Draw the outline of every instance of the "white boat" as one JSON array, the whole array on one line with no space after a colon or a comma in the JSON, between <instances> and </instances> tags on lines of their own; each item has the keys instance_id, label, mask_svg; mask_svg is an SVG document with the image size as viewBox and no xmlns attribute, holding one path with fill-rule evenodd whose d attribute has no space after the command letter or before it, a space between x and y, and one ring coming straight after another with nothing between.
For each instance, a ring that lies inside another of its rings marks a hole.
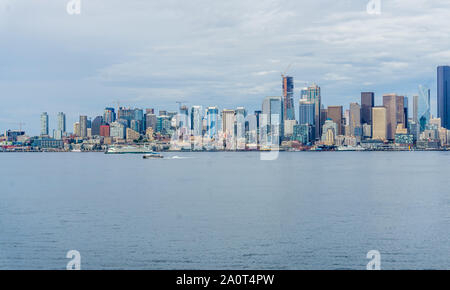
<instances>
[{"instance_id":1,"label":"white boat","mask_svg":"<svg viewBox=\"0 0 450 290\"><path fill-rule=\"evenodd\" d=\"M153 153L152 149L145 146L132 146L128 145L126 146L111 146L106 150L105 154L146 154Z\"/></svg>"},{"instance_id":2,"label":"white boat","mask_svg":"<svg viewBox=\"0 0 450 290\"><path fill-rule=\"evenodd\" d=\"M143 157L143 159L159 159L164 158L162 154L154 152L153 152L149 154L145 154Z\"/></svg>"},{"instance_id":3,"label":"white boat","mask_svg":"<svg viewBox=\"0 0 450 290\"><path fill-rule=\"evenodd\" d=\"M339 146L337 149L337 151L363 151L366 149L360 146L355 147L353 146Z\"/></svg>"}]
</instances>

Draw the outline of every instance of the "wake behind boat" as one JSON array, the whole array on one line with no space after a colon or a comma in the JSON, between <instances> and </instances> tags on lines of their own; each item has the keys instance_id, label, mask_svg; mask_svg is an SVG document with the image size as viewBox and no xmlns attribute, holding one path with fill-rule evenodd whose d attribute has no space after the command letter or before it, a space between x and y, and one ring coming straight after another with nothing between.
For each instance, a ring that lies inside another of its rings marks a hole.
<instances>
[{"instance_id":1,"label":"wake behind boat","mask_svg":"<svg viewBox=\"0 0 450 290\"><path fill-rule=\"evenodd\" d=\"M149 154L145 154L143 157L143 159L159 159L164 158L162 154L154 152L153 152Z\"/></svg>"},{"instance_id":2,"label":"wake behind boat","mask_svg":"<svg viewBox=\"0 0 450 290\"><path fill-rule=\"evenodd\" d=\"M106 150L105 154L147 154L154 153L152 149L145 146L132 146L128 145L126 146L111 146Z\"/></svg>"}]
</instances>

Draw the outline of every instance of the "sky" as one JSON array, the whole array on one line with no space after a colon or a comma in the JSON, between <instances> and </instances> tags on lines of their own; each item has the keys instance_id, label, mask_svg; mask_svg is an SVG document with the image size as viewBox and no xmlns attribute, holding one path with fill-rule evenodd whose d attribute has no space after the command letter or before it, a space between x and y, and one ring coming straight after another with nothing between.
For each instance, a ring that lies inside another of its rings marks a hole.
<instances>
[{"instance_id":1,"label":"sky","mask_svg":"<svg viewBox=\"0 0 450 290\"><path fill-rule=\"evenodd\" d=\"M176 110L178 100L189 105L218 106L222 109L244 106L250 111L260 109L264 96L281 96L281 73L286 72L295 78L295 103L298 103L300 89L307 84L316 83L321 87L323 105L347 105L360 100L360 91L372 91L376 93L376 104L381 105L383 93L395 93L411 97L416 94L420 84L430 87L432 98L432 113L436 113L436 66L450 64L450 0L381 0L381 14L369 14L366 7L370 0L178 0L81 0L81 14L69 15L66 8L68 0L0 0L0 131L19 128L20 121L29 136L40 133L40 114L45 111L49 113L51 130L56 127L56 114L61 111L66 113L68 132L81 114L93 117L102 114L105 106L120 106Z\"/></svg>"}]
</instances>

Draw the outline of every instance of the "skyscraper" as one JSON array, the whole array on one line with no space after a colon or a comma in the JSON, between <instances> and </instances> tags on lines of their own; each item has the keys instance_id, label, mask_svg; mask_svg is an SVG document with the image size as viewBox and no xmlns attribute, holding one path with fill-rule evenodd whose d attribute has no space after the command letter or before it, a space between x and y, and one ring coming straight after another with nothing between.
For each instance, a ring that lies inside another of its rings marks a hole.
<instances>
[{"instance_id":1,"label":"skyscraper","mask_svg":"<svg viewBox=\"0 0 450 290\"><path fill-rule=\"evenodd\" d=\"M414 95L413 98L413 109L412 116L413 114L412 118L415 123L418 123L418 109L419 97L418 95Z\"/></svg>"},{"instance_id":2,"label":"skyscraper","mask_svg":"<svg viewBox=\"0 0 450 290\"><path fill-rule=\"evenodd\" d=\"M295 115L294 98L294 82L293 77L289 76L284 76L283 74L282 78L283 82L282 86L283 88L283 102L284 116L284 120L295 120Z\"/></svg>"},{"instance_id":3,"label":"skyscraper","mask_svg":"<svg viewBox=\"0 0 450 290\"><path fill-rule=\"evenodd\" d=\"M343 135L343 107L341 106L328 106L327 113L327 117L333 121L337 126L337 130L336 135Z\"/></svg>"},{"instance_id":4,"label":"skyscraper","mask_svg":"<svg viewBox=\"0 0 450 290\"><path fill-rule=\"evenodd\" d=\"M87 137L87 130L88 126L87 121L87 116L80 116L80 122L79 120L80 128L80 132L79 137L83 137L81 138Z\"/></svg>"},{"instance_id":5,"label":"skyscraper","mask_svg":"<svg viewBox=\"0 0 450 290\"><path fill-rule=\"evenodd\" d=\"M441 120L441 126L447 129L450 129L450 66L439 66L437 70L437 115Z\"/></svg>"},{"instance_id":6,"label":"skyscraper","mask_svg":"<svg viewBox=\"0 0 450 290\"><path fill-rule=\"evenodd\" d=\"M372 109L374 106L374 93L372 92L362 92L361 95L361 123L363 124L367 124L371 125L372 123L372 118L371 113L372 115Z\"/></svg>"},{"instance_id":7,"label":"skyscraper","mask_svg":"<svg viewBox=\"0 0 450 290\"><path fill-rule=\"evenodd\" d=\"M66 132L66 116L63 112L59 112L57 116L57 130L61 132L62 133Z\"/></svg>"},{"instance_id":8,"label":"skyscraper","mask_svg":"<svg viewBox=\"0 0 450 290\"><path fill-rule=\"evenodd\" d=\"M387 128L386 135L386 139L393 140L395 133L397 121L396 120L396 95L394 94L390 94L388 95L384 95L383 98L383 105L386 109L386 124Z\"/></svg>"},{"instance_id":9,"label":"skyscraper","mask_svg":"<svg viewBox=\"0 0 450 290\"><path fill-rule=\"evenodd\" d=\"M116 121L116 116L115 109L113 108L105 108L104 113L103 119L106 124L111 124L111 123Z\"/></svg>"},{"instance_id":10,"label":"skyscraper","mask_svg":"<svg viewBox=\"0 0 450 290\"><path fill-rule=\"evenodd\" d=\"M275 145L279 145L283 134L283 126L284 128L283 119L283 112L282 97L266 97L263 102L262 109L262 120L261 129L264 131L265 141L268 144Z\"/></svg>"},{"instance_id":11,"label":"skyscraper","mask_svg":"<svg viewBox=\"0 0 450 290\"><path fill-rule=\"evenodd\" d=\"M387 140L387 111L386 107L373 107L372 110L372 139L377 140Z\"/></svg>"},{"instance_id":12,"label":"skyscraper","mask_svg":"<svg viewBox=\"0 0 450 290\"><path fill-rule=\"evenodd\" d=\"M311 128L312 133L309 137L313 139L315 139L315 104L312 102L307 101L307 99L301 99L299 102L299 125L310 125L312 129Z\"/></svg>"},{"instance_id":13,"label":"skyscraper","mask_svg":"<svg viewBox=\"0 0 450 290\"><path fill-rule=\"evenodd\" d=\"M319 86L315 84L312 84L307 90L307 100L310 102L314 103L315 111L315 126L316 130L315 131L315 136L316 140L319 140L321 136L322 127L321 120L321 91Z\"/></svg>"},{"instance_id":14,"label":"skyscraper","mask_svg":"<svg viewBox=\"0 0 450 290\"><path fill-rule=\"evenodd\" d=\"M210 139L217 138L218 130L218 108L216 107L208 107L207 110L207 134Z\"/></svg>"},{"instance_id":15,"label":"skyscraper","mask_svg":"<svg viewBox=\"0 0 450 290\"><path fill-rule=\"evenodd\" d=\"M243 150L245 149L246 139L246 119L247 113L244 107L238 107L235 112L236 112L235 118L236 122L236 142L237 148L235 148L239 150Z\"/></svg>"},{"instance_id":16,"label":"skyscraper","mask_svg":"<svg viewBox=\"0 0 450 290\"><path fill-rule=\"evenodd\" d=\"M100 129L103 124L104 124L102 116L97 116L92 122L91 128L92 130L91 132L92 136L100 136Z\"/></svg>"},{"instance_id":17,"label":"skyscraper","mask_svg":"<svg viewBox=\"0 0 450 290\"><path fill-rule=\"evenodd\" d=\"M47 112L43 112L41 115L40 122L41 120L41 136L48 136L49 134L49 118Z\"/></svg>"},{"instance_id":18,"label":"skyscraper","mask_svg":"<svg viewBox=\"0 0 450 290\"><path fill-rule=\"evenodd\" d=\"M428 124L431 118L430 101L431 97L430 96L430 89L429 89L424 86L420 85L419 88L418 102L417 107L418 107L417 112L417 124L418 122L420 128L420 132L423 132Z\"/></svg>"},{"instance_id":19,"label":"skyscraper","mask_svg":"<svg viewBox=\"0 0 450 290\"><path fill-rule=\"evenodd\" d=\"M198 137L202 136L203 135L202 130L203 129L202 122L203 118L202 113L202 106L192 106L191 111L191 131L193 136Z\"/></svg>"},{"instance_id":20,"label":"skyscraper","mask_svg":"<svg viewBox=\"0 0 450 290\"><path fill-rule=\"evenodd\" d=\"M357 103L351 103L350 106L349 124L350 128L350 136L362 136L361 115L361 108L359 104Z\"/></svg>"}]
</instances>

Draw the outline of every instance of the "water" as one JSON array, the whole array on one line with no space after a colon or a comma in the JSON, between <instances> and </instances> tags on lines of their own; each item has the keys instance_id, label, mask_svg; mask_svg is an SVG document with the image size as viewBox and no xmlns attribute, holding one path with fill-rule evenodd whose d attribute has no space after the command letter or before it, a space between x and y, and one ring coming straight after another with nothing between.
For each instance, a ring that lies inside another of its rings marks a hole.
<instances>
[{"instance_id":1,"label":"water","mask_svg":"<svg viewBox=\"0 0 450 290\"><path fill-rule=\"evenodd\" d=\"M65 269L67 262L66 253L70 250L79 250L83 269L364 269L369 261L365 256L369 250L378 250L381 254L381 268L386 269L450 269L450 154L446 152L305 152L301 153L281 153L277 161L259 161L259 153L165 153L166 159L144 160L138 155L107 155L96 153L0 153L0 269Z\"/></svg>"}]
</instances>

